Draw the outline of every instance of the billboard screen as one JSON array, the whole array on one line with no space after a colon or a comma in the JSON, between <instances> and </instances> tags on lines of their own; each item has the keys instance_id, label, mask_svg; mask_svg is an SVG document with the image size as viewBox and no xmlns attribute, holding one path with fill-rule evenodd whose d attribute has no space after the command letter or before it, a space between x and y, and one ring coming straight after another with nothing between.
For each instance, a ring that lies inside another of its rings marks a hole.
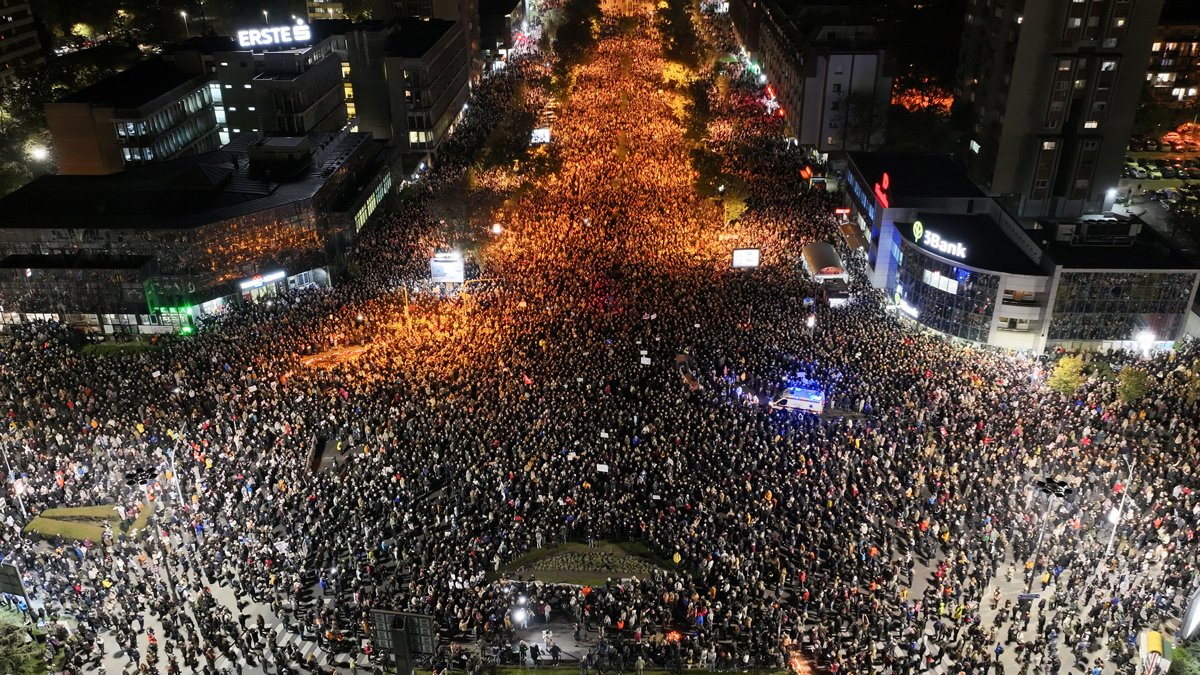
<instances>
[{"instance_id":1,"label":"billboard screen","mask_svg":"<svg viewBox=\"0 0 1200 675\"><path fill-rule=\"evenodd\" d=\"M534 144L545 144L551 142L551 129L548 127L541 127L533 129L531 142Z\"/></svg>"},{"instance_id":2,"label":"billboard screen","mask_svg":"<svg viewBox=\"0 0 1200 675\"><path fill-rule=\"evenodd\" d=\"M455 254L437 254L430 260L431 281L437 283L462 283L465 277L464 270L464 263L461 257Z\"/></svg>"},{"instance_id":3,"label":"billboard screen","mask_svg":"<svg viewBox=\"0 0 1200 675\"><path fill-rule=\"evenodd\" d=\"M760 262L760 249L756 248L742 248L740 249L734 249L732 253L732 267L736 269L741 268L755 268L759 266Z\"/></svg>"}]
</instances>

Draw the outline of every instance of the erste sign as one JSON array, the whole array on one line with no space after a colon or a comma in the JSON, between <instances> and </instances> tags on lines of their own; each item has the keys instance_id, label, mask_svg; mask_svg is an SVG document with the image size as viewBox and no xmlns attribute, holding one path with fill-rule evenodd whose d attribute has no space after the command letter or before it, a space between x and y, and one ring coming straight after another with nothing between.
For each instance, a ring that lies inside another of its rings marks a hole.
<instances>
[{"instance_id":1,"label":"erste sign","mask_svg":"<svg viewBox=\"0 0 1200 675\"><path fill-rule=\"evenodd\" d=\"M239 45L244 48L308 42L311 38L311 31L309 26L305 24L297 24L254 29L238 30L237 35Z\"/></svg>"}]
</instances>

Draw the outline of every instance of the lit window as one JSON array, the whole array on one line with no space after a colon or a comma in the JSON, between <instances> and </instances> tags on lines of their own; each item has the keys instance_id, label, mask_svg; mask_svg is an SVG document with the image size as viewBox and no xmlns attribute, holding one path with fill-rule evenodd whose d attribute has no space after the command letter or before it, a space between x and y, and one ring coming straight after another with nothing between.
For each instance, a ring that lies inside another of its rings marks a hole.
<instances>
[{"instance_id":1,"label":"lit window","mask_svg":"<svg viewBox=\"0 0 1200 675\"><path fill-rule=\"evenodd\" d=\"M229 66L227 62L222 62L221 61L220 66L225 67Z\"/></svg>"},{"instance_id":2,"label":"lit window","mask_svg":"<svg viewBox=\"0 0 1200 675\"><path fill-rule=\"evenodd\" d=\"M1101 71L1114 71L1116 66L1116 61L1112 60L1106 60L1102 62L1101 67Z\"/></svg>"},{"instance_id":3,"label":"lit window","mask_svg":"<svg viewBox=\"0 0 1200 675\"><path fill-rule=\"evenodd\" d=\"M1056 147L1056 141L1049 140L1047 141L1043 141L1042 146L1042 150L1054 150Z\"/></svg>"},{"instance_id":4,"label":"lit window","mask_svg":"<svg viewBox=\"0 0 1200 675\"><path fill-rule=\"evenodd\" d=\"M970 148L974 153L978 154L981 149L981 145L974 140L970 140Z\"/></svg>"},{"instance_id":5,"label":"lit window","mask_svg":"<svg viewBox=\"0 0 1200 675\"><path fill-rule=\"evenodd\" d=\"M1072 63L1070 59L1062 59L1059 61L1058 70L1062 72L1070 71Z\"/></svg>"},{"instance_id":6,"label":"lit window","mask_svg":"<svg viewBox=\"0 0 1200 675\"><path fill-rule=\"evenodd\" d=\"M1082 19L1077 17L1069 18L1068 26L1071 28L1077 28L1081 27L1082 23Z\"/></svg>"},{"instance_id":7,"label":"lit window","mask_svg":"<svg viewBox=\"0 0 1200 675\"><path fill-rule=\"evenodd\" d=\"M1152 44L1152 51L1157 52L1157 51L1161 51L1162 45L1162 43L1156 42Z\"/></svg>"},{"instance_id":8,"label":"lit window","mask_svg":"<svg viewBox=\"0 0 1200 675\"><path fill-rule=\"evenodd\" d=\"M1124 26L1126 22L1127 21L1123 18L1118 18L1115 23L1116 27L1120 28Z\"/></svg>"},{"instance_id":9,"label":"lit window","mask_svg":"<svg viewBox=\"0 0 1200 675\"><path fill-rule=\"evenodd\" d=\"M256 111L256 107L255 106L251 106L247 108L250 111Z\"/></svg>"},{"instance_id":10,"label":"lit window","mask_svg":"<svg viewBox=\"0 0 1200 675\"><path fill-rule=\"evenodd\" d=\"M251 87L251 85L249 84L245 84L243 85L245 89L250 89Z\"/></svg>"},{"instance_id":11,"label":"lit window","mask_svg":"<svg viewBox=\"0 0 1200 675\"><path fill-rule=\"evenodd\" d=\"M1083 124L1085 129L1096 129L1099 125L1098 121L1087 121Z\"/></svg>"},{"instance_id":12,"label":"lit window","mask_svg":"<svg viewBox=\"0 0 1200 675\"><path fill-rule=\"evenodd\" d=\"M226 89L231 89L233 85L227 84L225 85L224 85Z\"/></svg>"},{"instance_id":13,"label":"lit window","mask_svg":"<svg viewBox=\"0 0 1200 675\"><path fill-rule=\"evenodd\" d=\"M1021 24L1023 23L1023 16L1019 15L1017 16L1016 17L1016 23L1020 25Z\"/></svg>"}]
</instances>

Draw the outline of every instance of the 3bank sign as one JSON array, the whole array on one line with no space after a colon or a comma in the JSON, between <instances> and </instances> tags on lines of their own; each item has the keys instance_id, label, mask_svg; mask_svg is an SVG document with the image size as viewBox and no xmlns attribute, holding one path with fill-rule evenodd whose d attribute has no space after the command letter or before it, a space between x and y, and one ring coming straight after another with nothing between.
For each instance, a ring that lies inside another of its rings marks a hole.
<instances>
[{"instance_id":1,"label":"3bank sign","mask_svg":"<svg viewBox=\"0 0 1200 675\"><path fill-rule=\"evenodd\" d=\"M965 259L967 252L966 246L959 242L952 242L942 239L937 233L927 230L921 221L913 222L912 231L914 241L920 243L929 248L960 259Z\"/></svg>"},{"instance_id":2,"label":"3bank sign","mask_svg":"<svg viewBox=\"0 0 1200 675\"><path fill-rule=\"evenodd\" d=\"M311 39L311 31L308 25L301 23L300 24L269 27L265 28L240 30L236 33L239 45L244 48L264 47L302 43L308 43Z\"/></svg>"}]
</instances>

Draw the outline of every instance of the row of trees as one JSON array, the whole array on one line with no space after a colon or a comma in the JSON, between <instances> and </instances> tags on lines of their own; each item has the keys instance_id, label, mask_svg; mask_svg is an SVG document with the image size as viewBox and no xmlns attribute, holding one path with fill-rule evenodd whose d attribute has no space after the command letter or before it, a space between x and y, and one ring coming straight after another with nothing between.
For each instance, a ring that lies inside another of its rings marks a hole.
<instances>
[{"instance_id":1,"label":"row of trees","mask_svg":"<svg viewBox=\"0 0 1200 675\"><path fill-rule=\"evenodd\" d=\"M1080 355L1069 355L1059 359L1047 383L1052 390L1064 395L1071 395L1080 389L1090 377L1112 378L1111 369L1104 372L1089 368ZM1142 401L1150 392L1155 383L1146 369L1139 366L1125 366L1116 375L1118 397L1123 403L1132 404ZM1173 370L1168 376L1180 380L1184 397L1191 404L1200 398L1200 359L1196 359L1190 367Z\"/></svg>"}]
</instances>

